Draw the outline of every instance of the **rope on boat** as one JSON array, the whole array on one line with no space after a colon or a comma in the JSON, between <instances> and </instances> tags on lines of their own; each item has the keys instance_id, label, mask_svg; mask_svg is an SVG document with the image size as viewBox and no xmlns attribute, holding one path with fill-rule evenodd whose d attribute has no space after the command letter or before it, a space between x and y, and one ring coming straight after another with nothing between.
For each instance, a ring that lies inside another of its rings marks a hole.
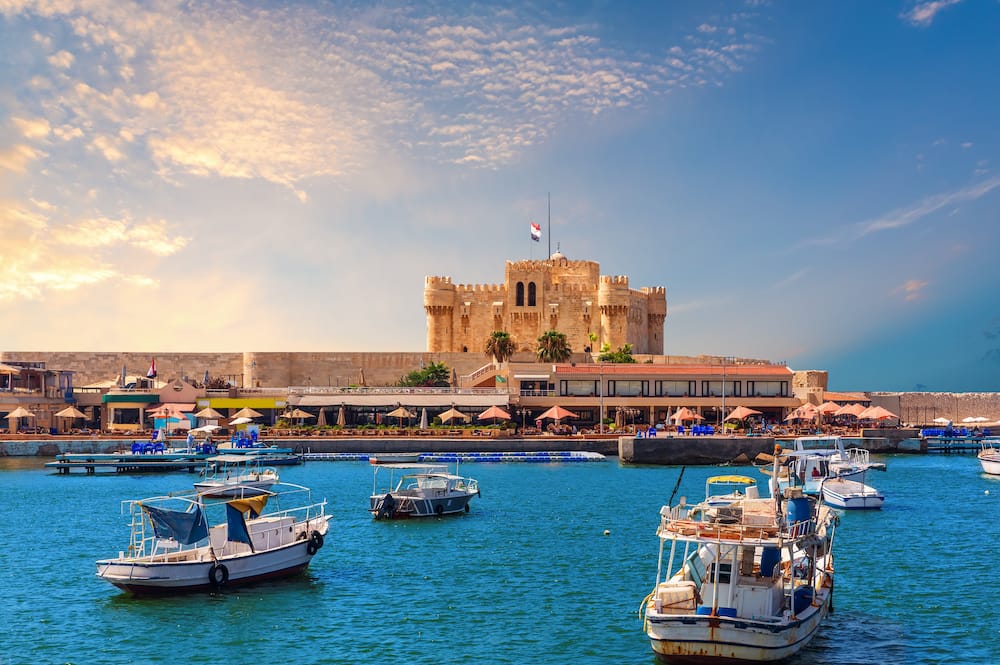
<instances>
[{"instance_id":1,"label":"rope on boat","mask_svg":"<svg viewBox=\"0 0 1000 665\"><path fill-rule=\"evenodd\" d=\"M673 505L673 501L680 486L686 467L682 466L676 483L669 500L667 505L671 506Z\"/></svg>"}]
</instances>

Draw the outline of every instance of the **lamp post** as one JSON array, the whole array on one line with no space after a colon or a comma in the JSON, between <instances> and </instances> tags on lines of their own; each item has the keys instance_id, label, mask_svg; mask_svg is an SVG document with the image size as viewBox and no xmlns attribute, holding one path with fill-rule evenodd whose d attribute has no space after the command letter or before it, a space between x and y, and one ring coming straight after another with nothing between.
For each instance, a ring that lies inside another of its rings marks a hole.
<instances>
[{"instance_id":1,"label":"lamp post","mask_svg":"<svg viewBox=\"0 0 1000 665\"><path fill-rule=\"evenodd\" d=\"M530 409L523 407L516 409L516 414L522 418L522 431L525 427L525 420L526 416L530 413Z\"/></svg>"},{"instance_id":2,"label":"lamp post","mask_svg":"<svg viewBox=\"0 0 1000 665\"><path fill-rule=\"evenodd\" d=\"M605 411L604 406L603 373L603 363L598 357L599 373L599 427L598 431L603 434L604 430L604 417Z\"/></svg>"}]
</instances>

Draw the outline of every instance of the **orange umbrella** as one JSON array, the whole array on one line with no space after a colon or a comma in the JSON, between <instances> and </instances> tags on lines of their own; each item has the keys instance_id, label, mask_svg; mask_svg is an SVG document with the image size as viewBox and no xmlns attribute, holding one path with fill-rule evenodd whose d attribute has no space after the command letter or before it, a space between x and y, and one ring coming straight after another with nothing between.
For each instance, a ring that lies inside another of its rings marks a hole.
<instances>
[{"instance_id":1,"label":"orange umbrella","mask_svg":"<svg viewBox=\"0 0 1000 665\"><path fill-rule=\"evenodd\" d=\"M686 407L682 407L676 412L670 416L670 420L677 422L683 422L695 420L702 420L705 418Z\"/></svg>"},{"instance_id":2,"label":"orange umbrella","mask_svg":"<svg viewBox=\"0 0 1000 665\"><path fill-rule=\"evenodd\" d=\"M898 418L897 415L880 406L872 406L858 415L858 419L869 419L880 420Z\"/></svg>"},{"instance_id":3,"label":"orange umbrella","mask_svg":"<svg viewBox=\"0 0 1000 665\"><path fill-rule=\"evenodd\" d=\"M510 414L498 406L493 405L478 415L477 419L482 420L491 419L495 421L498 419L508 420L511 418Z\"/></svg>"},{"instance_id":4,"label":"orange umbrella","mask_svg":"<svg viewBox=\"0 0 1000 665\"><path fill-rule=\"evenodd\" d=\"M724 421L733 420L742 420L752 415L762 415L762 412L738 405L729 415L725 417Z\"/></svg>"},{"instance_id":5,"label":"orange umbrella","mask_svg":"<svg viewBox=\"0 0 1000 665\"><path fill-rule=\"evenodd\" d=\"M578 418L577 414L571 412L557 405L552 407L540 415L537 419L543 419L550 418L556 420L557 422L564 418Z\"/></svg>"},{"instance_id":6,"label":"orange umbrella","mask_svg":"<svg viewBox=\"0 0 1000 665\"><path fill-rule=\"evenodd\" d=\"M856 417L861 413L867 409L859 403L853 403L844 406L837 410L833 415L852 415Z\"/></svg>"},{"instance_id":7,"label":"orange umbrella","mask_svg":"<svg viewBox=\"0 0 1000 665\"><path fill-rule=\"evenodd\" d=\"M831 401L827 401L816 408L818 412L823 415L830 415L835 414L841 407L836 403Z\"/></svg>"}]
</instances>

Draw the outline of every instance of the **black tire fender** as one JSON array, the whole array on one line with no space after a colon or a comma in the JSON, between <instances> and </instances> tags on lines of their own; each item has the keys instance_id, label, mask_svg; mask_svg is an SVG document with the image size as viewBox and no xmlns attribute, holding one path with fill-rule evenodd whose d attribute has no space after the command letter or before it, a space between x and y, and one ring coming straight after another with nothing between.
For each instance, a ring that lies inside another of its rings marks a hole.
<instances>
[{"instance_id":1,"label":"black tire fender","mask_svg":"<svg viewBox=\"0 0 1000 665\"><path fill-rule=\"evenodd\" d=\"M214 563L209 571L209 581L213 587L221 587L226 585L229 580L229 572L227 567L223 564L219 563Z\"/></svg>"},{"instance_id":2,"label":"black tire fender","mask_svg":"<svg viewBox=\"0 0 1000 665\"><path fill-rule=\"evenodd\" d=\"M324 535L317 531L312 531L306 548L309 555L314 555L318 550L322 548L324 544Z\"/></svg>"}]
</instances>

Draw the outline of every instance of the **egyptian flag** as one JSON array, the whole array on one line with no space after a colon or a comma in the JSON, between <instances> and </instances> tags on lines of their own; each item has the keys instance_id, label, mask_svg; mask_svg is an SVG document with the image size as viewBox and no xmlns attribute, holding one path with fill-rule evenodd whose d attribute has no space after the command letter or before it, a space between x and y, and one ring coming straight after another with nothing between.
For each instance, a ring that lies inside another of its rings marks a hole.
<instances>
[{"instance_id":1,"label":"egyptian flag","mask_svg":"<svg viewBox=\"0 0 1000 665\"><path fill-rule=\"evenodd\" d=\"M540 241L542 233L540 225L532 222L530 226L531 239L536 242Z\"/></svg>"},{"instance_id":2,"label":"egyptian flag","mask_svg":"<svg viewBox=\"0 0 1000 665\"><path fill-rule=\"evenodd\" d=\"M157 377L157 372L155 362L155 357L151 359L151 364L147 373L147 378L151 379Z\"/></svg>"}]
</instances>

